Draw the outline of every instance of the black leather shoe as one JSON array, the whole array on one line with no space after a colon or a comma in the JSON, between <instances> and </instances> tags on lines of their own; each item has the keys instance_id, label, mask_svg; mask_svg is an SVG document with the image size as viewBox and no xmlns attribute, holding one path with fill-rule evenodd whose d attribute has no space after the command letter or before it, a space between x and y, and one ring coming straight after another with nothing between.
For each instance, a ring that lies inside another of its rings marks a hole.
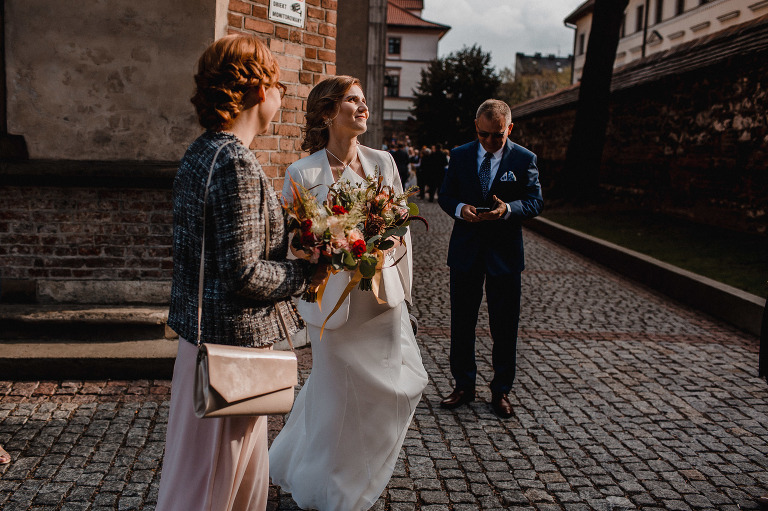
<instances>
[{"instance_id":1,"label":"black leather shoe","mask_svg":"<svg viewBox=\"0 0 768 511\"><path fill-rule=\"evenodd\" d=\"M495 414L501 418L508 418L512 416L512 406L506 394L500 393L492 393L491 407Z\"/></svg>"},{"instance_id":2,"label":"black leather shoe","mask_svg":"<svg viewBox=\"0 0 768 511\"><path fill-rule=\"evenodd\" d=\"M768 509L768 494L765 494L757 499L757 503L760 505L761 509Z\"/></svg>"},{"instance_id":3,"label":"black leather shoe","mask_svg":"<svg viewBox=\"0 0 768 511\"><path fill-rule=\"evenodd\" d=\"M464 404L474 401L475 396L473 391L467 391L455 389L453 392L441 401L440 406L447 409L454 409Z\"/></svg>"}]
</instances>

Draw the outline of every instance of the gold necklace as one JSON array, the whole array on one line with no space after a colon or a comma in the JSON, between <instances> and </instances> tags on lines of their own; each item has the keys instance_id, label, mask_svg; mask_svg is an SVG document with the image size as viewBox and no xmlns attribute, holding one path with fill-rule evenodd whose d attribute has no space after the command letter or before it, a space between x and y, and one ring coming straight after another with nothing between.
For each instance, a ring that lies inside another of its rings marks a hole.
<instances>
[{"instance_id":1,"label":"gold necklace","mask_svg":"<svg viewBox=\"0 0 768 511\"><path fill-rule=\"evenodd\" d=\"M356 151L349 163L347 164L326 148L325 147L326 152L338 161L342 166L341 170L337 174L333 172L333 168L331 168L332 172L337 180L340 178L346 168L350 166L355 160L357 156L357 152Z\"/></svg>"}]
</instances>

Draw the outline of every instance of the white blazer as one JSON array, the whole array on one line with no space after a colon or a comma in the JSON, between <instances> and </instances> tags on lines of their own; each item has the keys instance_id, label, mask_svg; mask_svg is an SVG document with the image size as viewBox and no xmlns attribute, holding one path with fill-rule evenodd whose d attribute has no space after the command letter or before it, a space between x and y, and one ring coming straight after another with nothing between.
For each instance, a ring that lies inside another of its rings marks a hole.
<instances>
[{"instance_id":1,"label":"white blazer","mask_svg":"<svg viewBox=\"0 0 768 511\"><path fill-rule=\"evenodd\" d=\"M389 306L394 308L404 300L411 302L412 273L412 252L410 228L405 237L405 245L398 247L389 253L382 270L382 283L383 297ZM326 199L329 185L334 184L334 178L325 150L320 150L291 164L287 169L282 194L284 200L290 202L293 198L289 176L297 183L312 191L321 202ZM330 277L322 299L322 308L316 303L309 303L301 299L297 299L297 308L306 323L320 327L338 301L351 278L351 271L342 271ZM403 190L393 157L389 152L372 149L365 146L358 145L358 156L366 176L370 177L374 175L377 166L385 184L393 187L398 194ZM348 296L340 308L327 322L325 329L335 329L345 324L348 318L350 297ZM405 254L397 266L390 266L397 260L401 258Z\"/></svg>"}]
</instances>

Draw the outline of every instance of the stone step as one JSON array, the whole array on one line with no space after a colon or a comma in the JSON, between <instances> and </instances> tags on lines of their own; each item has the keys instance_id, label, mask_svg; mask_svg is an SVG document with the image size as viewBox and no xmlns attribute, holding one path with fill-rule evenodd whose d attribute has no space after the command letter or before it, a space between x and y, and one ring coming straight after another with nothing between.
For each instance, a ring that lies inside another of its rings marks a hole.
<instances>
[{"instance_id":1,"label":"stone step","mask_svg":"<svg viewBox=\"0 0 768 511\"><path fill-rule=\"evenodd\" d=\"M51 380L74 379L78 380L99 379L170 379L178 346L178 340L165 339L97 342L93 341L73 341L27 340L0 340L0 380Z\"/></svg>"},{"instance_id":2,"label":"stone step","mask_svg":"<svg viewBox=\"0 0 768 511\"><path fill-rule=\"evenodd\" d=\"M166 326L168 310L167 306L121 306L70 304L40 305L14 304L1 304L0 309L0 340L12 340L25 339L41 341L46 340L60 341L66 340L99 341L106 338L115 341L148 340L177 337L175 333Z\"/></svg>"}]
</instances>

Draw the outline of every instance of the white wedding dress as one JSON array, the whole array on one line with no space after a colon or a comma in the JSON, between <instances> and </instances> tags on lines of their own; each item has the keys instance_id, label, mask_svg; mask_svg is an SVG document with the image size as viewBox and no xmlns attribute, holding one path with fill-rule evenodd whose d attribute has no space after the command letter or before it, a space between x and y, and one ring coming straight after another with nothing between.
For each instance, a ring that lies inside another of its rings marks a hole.
<instances>
[{"instance_id":1,"label":"white wedding dress","mask_svg":"<svg viewBox=\"0 0 768 511\"><path fill-rule=\"evenodd\" d=\"M301 508L325 511L364 511L372 506L384 490L392 474L410 423L428 379L410 322L405 300L396 305L378 303L372 292L356 289L350 295L348 319L342 326L325 331L320 341L318 326L308 325L313 354L312 372L297 397L287 423L274 441L269 451L270 473L273 482L289 493ZM388 294L395 295L392 285L401 281L390 279ZM323 309L331 309L336 301L329 304L324 299ZM343 177L349 179L360 178L348 171ZM403 258L401 264L410 264L410 258ZM343 274L330 277L345 279Z\"/></svg>"}]
</instances>

